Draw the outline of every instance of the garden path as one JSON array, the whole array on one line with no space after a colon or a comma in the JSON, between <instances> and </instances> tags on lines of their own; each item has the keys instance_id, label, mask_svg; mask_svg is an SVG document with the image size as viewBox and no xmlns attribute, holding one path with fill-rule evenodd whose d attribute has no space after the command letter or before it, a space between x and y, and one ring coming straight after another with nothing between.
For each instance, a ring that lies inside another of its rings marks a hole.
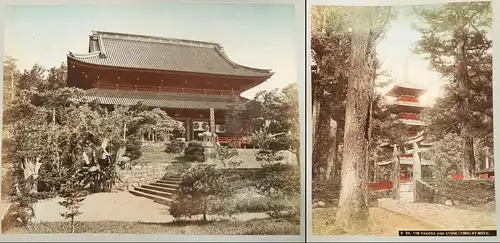
<instances>
[{"instance_id":1,"label":"garden path","mask_svg":"<svg viewBox=\"0 0 500 243\"><path fill-rule=\"evenodd\" d=\"M90 195L84 200L80 210L83 214L76 217L76 221L114 221L137 222L146 222L165 223L174 221L174 218L169 214L168 207L154 202L149 199L135 196L127 192L119 192L115 193L99 193ZM65 208L58 204L61 198L52 198L54 199L40 201L34 205L36 218L32 222L50 222L63 221L63 219L59 214L65 212ZM232 217L238 220L244 221L259 218L265 218L268 216L264 213L243 213ZM209 216L208 219L213 219L213 216Z\"/></svg>"}]
</instances>

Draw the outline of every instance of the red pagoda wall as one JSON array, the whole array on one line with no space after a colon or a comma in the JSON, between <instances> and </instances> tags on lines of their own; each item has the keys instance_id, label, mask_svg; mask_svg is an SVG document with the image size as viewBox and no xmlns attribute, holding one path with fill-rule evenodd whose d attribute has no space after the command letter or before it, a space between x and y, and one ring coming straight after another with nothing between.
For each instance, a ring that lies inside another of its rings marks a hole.
<instances>
[{"instance_id":1,"label":"red pagoda wall","mask_svg":"<svg viewBox=\"0 0 500 243\"><path fill-rule=\"evenodd\" d=\"M254 78L225 76L215 75L172 72L144 70L93 66L72 61L68 61L68 85L75 86L83 89L96 88L108 88L128 90L159 91L181 92L182 88L192 90L197 90L197 93L203 93L211 90L215 90L220 93L220 90L224 90L228 93L234 91L238 93L245 91L263 82L266 78Z\"/></svg>"}]
</instances>

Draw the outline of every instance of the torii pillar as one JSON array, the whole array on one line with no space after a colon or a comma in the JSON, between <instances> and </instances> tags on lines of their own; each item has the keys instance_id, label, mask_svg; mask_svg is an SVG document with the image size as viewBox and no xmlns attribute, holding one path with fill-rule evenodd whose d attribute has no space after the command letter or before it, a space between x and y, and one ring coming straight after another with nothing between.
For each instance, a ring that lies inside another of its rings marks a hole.
<instances>
[{"instance_id":1,"label":"torii pillar","mask_svg":"<svg viewBox=\"0 0 500 243\"><path fill-rule=\"evenodd\" d=\"M422 180L422 170L421 161L419 153L419 147L417 143L418 142L413 142L413 176L412 180L413 194L413 201L415 202L417 199L416 188L416 182Z\"/></svg>"}]
</instances>

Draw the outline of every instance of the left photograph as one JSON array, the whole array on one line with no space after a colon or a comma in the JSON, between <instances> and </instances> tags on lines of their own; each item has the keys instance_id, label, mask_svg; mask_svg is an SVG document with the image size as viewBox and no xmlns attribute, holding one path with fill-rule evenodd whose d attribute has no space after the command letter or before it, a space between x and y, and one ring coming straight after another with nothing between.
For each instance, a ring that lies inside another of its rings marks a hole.
<instances>
[{"instance_id":1,"label":"left photograph","mask_svg":"<svg viewBox=\"0 0 500 243\"><path fill-rule=\"evenodd\" d=\"M295 9L294 4L150 3L146 4L116 4L28 6L7 6L5 12L3 76L2 171L1 198L2 234L52 234L83 233L202 235L300 235L300 208L300 137Z\"/></svg>"}]
</instances>

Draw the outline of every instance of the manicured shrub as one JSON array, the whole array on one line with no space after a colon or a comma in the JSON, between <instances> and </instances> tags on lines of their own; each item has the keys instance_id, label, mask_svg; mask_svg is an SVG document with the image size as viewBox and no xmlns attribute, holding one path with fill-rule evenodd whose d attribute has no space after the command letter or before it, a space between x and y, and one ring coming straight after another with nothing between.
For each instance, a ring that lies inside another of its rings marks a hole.
<instances>
[{"instance_id":1,"label":"manicured shrub","mask_svg":"<svg viewBox=\"0 0 500 243\"><path fill-rule=\"evenodd\" d=\"M126 152L125 156L129 158L131 159L129 160L134 160L139 159L142 155L142 142L138 137L134 137L130 139L129 139L126 145Z\"/></svg>"},{"instance_id":2,"label":"manicured shrub","mask_svg":"<svg viewBox=\"0 0 500 243\"><path fill-rule=\"evenodd\" d=\"M201 142L197 141L190 141L184 151L184 156L186 160L193 162L205 162L206 160L205 150Z\"/></svg>"},{"instance_id":3,"label":"manicured shrub","mask_svg":"<svg viewBox=\"0 0 500 243\"><path fill-rule=\"evenodd\" d=\"M185 142L179 139L175 139L177 140L174 140L167 142L165 152L169 153L170 154L179 154L183 152L186 147L186 146Z\"/></svg>"},{"instance_id":4,"label":"manicured shrub","mask_svg":"<svg viewBox=\"0 0 500 243\"><path fill-rule=\"evenodd\" d=\"M217 215L226 213L222 211L225 208L220 206L220 203L231 196L233 191L231 184L231 176L225 175L222 170L218 170L212 165L201 164L191 168L186 172L185 172L178 192L173 203L170 205L170 214L178 220L187 217L191 217L197 215L203 215L203 220L206 221L208 213L209 214Z\"/></svg>"},{"instance_id":5,"label":"manicured shrub","mask_svg":"<svg viewBox=\"0 0 500 243\"><path fill-rule=\"evenodd\" d=\"M293 165L278 163L271 164L264 164L257 176L258 180L256 184L256 188L260 194L271 200L267 213L270 217L277 218L285 218L293 220L299 220L300 199L300 171L298 167Z\"/></svg>"}]
</instances>

